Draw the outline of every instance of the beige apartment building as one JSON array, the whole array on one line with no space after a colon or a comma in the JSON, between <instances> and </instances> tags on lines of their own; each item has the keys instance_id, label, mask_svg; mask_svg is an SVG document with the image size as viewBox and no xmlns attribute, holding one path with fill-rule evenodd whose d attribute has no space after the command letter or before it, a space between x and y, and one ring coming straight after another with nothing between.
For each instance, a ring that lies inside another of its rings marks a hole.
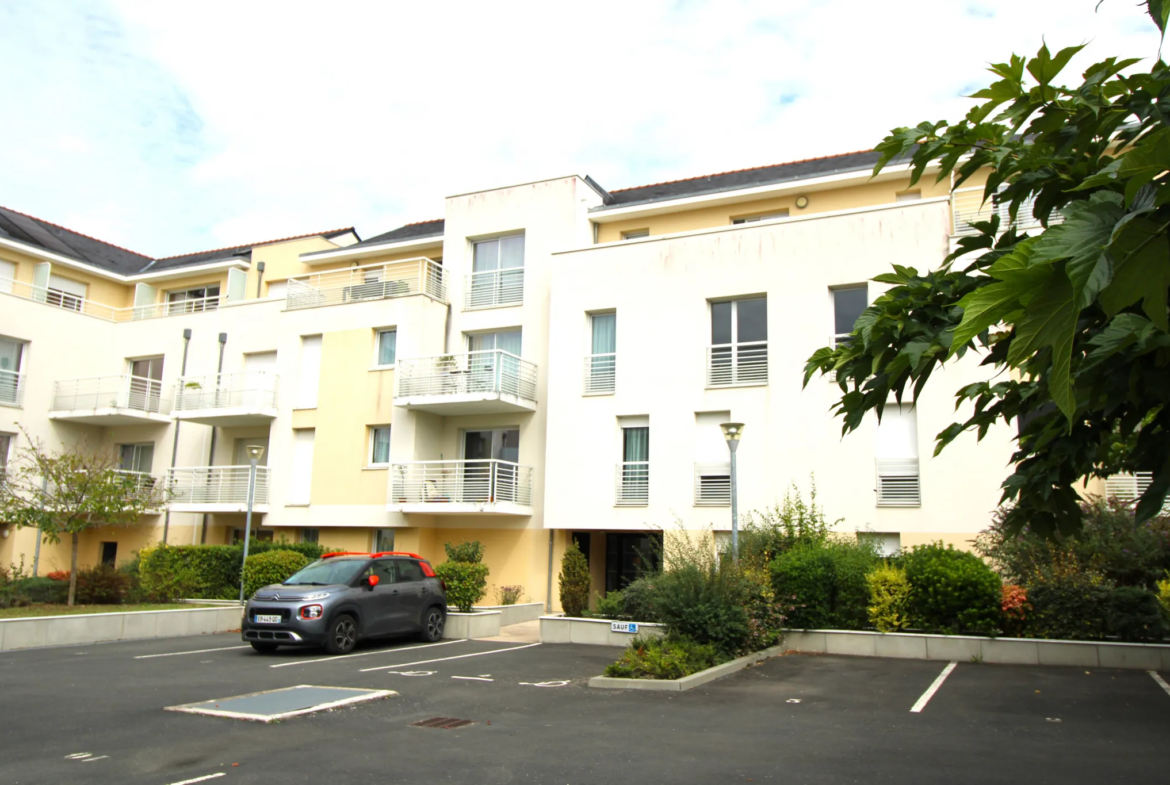
<instances>
[{"instance_id":1,"label":"beige apartment building","mask_svg":"<svg viewBox=\"0 0 1170 785\"><path fill-rule=\"evenodd\" d=\"M448 197L443 216L364 239L349 228L163 259L146 257L0 207L0 465L11 457L27 433L52 445L84 443L115 448L137 484L168 486L173 500L132 529L95 531L82 540L82 563L123 562L151 542L229 544L243 533L249 446L263 445L253 519L260 536L315 541L342 550L408 550L442 562L444 542L483 541L492 585L523 584L527 597L556 605L555 573L569 538L576 536L589 556L596 592L610 590L635 574L640 545L677 527L730 531L729 457L719 423L746 423L738 458L739 511L765 508L814 475L821 504L842 531L876 539L887 551L936 539L963 545L988 524L1011 453L1011 429L994 430L981 444L966 436L934 459L933 435L954 420L953 392L984 375L974 356L948 366L919 401L905 403L845 439L829 410L840 389L822 377L801 388L804 360L817 348L842 338L881 287L868 280L893 265L936 267L975 217L987 218L979 186L955 191L929 177L912 189L904 166L870 177L876 154L860 152L608 192L588 177L570 176ZM35 558L36 533L0 526L0 564ZM42 545L37 562L41 574L68 566L66 548Z\"/></svg>"}]
</instances>

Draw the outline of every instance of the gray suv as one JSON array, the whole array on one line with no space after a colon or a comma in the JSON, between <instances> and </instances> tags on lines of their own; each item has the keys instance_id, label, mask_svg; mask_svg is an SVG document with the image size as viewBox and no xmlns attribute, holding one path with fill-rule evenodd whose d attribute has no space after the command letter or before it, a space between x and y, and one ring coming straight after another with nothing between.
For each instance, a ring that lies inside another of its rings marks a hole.
<instances>
[{"instance_id":1,"label":"gray suv","mask_svg":"<svg viewBox=\"0 0 1170 785\"><path fill-rule=\"evenodd\" d=\"M258 652L271 652L282 646L323 646L331 655L351 652L358 640L404 633L416 633L425 641L434 642L442 637L447 607L444 583L435 574L428 561L413 553L388 552L384 553L332 553L307 566L283 582L261 588L247 601L242 626L242 638Z\"/></svg>"}]
</instances>

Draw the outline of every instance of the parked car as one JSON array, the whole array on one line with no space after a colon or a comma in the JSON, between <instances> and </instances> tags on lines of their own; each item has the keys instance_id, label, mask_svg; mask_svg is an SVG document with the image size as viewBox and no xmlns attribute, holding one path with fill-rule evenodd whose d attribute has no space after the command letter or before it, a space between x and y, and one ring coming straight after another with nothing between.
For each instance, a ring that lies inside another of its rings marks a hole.
<instances>
[{"instance_id":1,"label":"parked car","mask_svg":"<svg viewBox=\"0 0 1170 785\"><path fill-rule=\"evenodd\" d=\"M360 639L414 633L429 643L442 638L447 608L445 584L436 576L430 564L417 554L401 552L327 554L282 582L259 589L247 602L242 625L242 638L258 652L272 652L280 646L323 646L329 654L348 654Z\"/></svg>"}]
</instances>

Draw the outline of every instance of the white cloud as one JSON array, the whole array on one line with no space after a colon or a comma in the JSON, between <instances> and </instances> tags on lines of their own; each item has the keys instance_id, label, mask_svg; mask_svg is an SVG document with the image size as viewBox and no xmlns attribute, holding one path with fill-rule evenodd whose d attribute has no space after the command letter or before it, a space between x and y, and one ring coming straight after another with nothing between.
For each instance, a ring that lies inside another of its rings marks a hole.
<instances>
[{"instance_id":1,"label":"white cloud","mask_svg":"<svg viewBox=\"0 0 1170 785\"><path fill-rule=\"evenodd\" d=\"M871 4L845 0L770 2L667 2L360 4L203 2L197 6L125 1L110 5L10 4L0 10L0 68L21 78L8 81L5 113L21 122L0 123L0 202L143 252L161 255L355 224L365 236L442 214L444 195L573 173L590 174L606 187L616 188L871 147L893 126L959 116L969 103L958 96L989 81L984 63L1035 51L1044 35L1053 49L1093 39L1074 65L1112 54L1154 57L1157 33L1132 1L1108 0L1094 13L1095 0L1053 0Z\"/></svg>"}]
</instances>

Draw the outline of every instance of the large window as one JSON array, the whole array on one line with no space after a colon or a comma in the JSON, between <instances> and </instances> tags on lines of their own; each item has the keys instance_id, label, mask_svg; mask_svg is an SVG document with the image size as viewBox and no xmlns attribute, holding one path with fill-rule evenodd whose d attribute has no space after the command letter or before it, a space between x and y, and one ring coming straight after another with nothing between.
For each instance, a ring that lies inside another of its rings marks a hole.
<instances>
[{"instance_id":1,"label":"large window","mask_svg":"<svg viewBox=\"0 0 1170 785\"><path fill-rule=\"evenodd\" d=\"M291 481L287 500L287 504L298 505L309 505L311 497L312 473L314 454L314 445L315 429L298 429L293 431L294 435L292 458L292 470L290 474Z\"/></svg>"},{"instance_id":2,"label":"large window","mask_svg":"<svg viewBox=\"0 0 1170 785\"><path fill-rule=\"evenodd\" d=\"M886 404L877 431L876 456L877 506L919 506L921 498L916 421L916 408L911 404Z\"/></svg>"},{"instance_id":3,"label":"large window","mask_svg":"<svg viewBox=\"0 0 1170 785\"><path fill-rule=\"evenodd\" d=\"M384 467L389 464L391 427L387 426L374 426L369 429L370 435L369 458L367 465Z\"/></svg>"},{"instance_id":4,"label":"large window","mask_svg":"<svg viewBox=\"0 0 1170 785\"><path fill-rule=\"evenodd\" d=\"M171 291L167 293L167 309L169 314L191 313L218 309L220 288L218 284L182 290Z\"/></svg>"},{"instance_id":5,"label":"large window","mask_svg":"<svg viewBox=\"0 0 1170 785\"><path fill-rule=\"evenodd\" d=\"M58 276L50 273L46 302L64 308L77 311L81 311L86 298L87 290L87 284Z\"/></svg>"},{"instance_id":6,"label":"large window","mask_svg":"<svg viewBox=\"0 0 1170 785\"><path fill-rule=\"evenodd\" d=\"M119 469L123 471L144 473L148 474L152 471L153 463L153 443L145 444L129 444L121 445L119 449L120 458L119 463Z\"/></svg>"},{"instance_id":7,"label":"large window","mask_svg":"<svg viewBox=\"0 0 1170 785\"><path fill-rule=\"evenodd\" d=\"M591 352L586 359L586 373L585 394L606 394L615 392L616 350L616 313L605 313L590 315L591 341Z\"/></svg>"},{"instance_id":8,"label":"large window","mask_svg":"<svg viewBox=\"0 0 1170 785\"><path fill-rule=\"evenodd\" d=\"M377 352L376 365L379 367L387 367L394 366L396 362L396 330L391 329L389 330L380 330L377 334Z\"/></svg>"},{"instance_id":9,"label":"large window","mask_svg":"<svg viewBox=\"0 0 1170 785\"><path fill-rule=\"evenodd\" d=\"M868 302L867 286L863 285L832 289L832 293L834 313L834 342L836 346L848 343L855 323L867 306Z\"/></svg>"},{"instance_id":10,"label":"large window","mask_svg":"<svg viewBox=\"0 0 1170 785\"><path fill-rule=\"evenodd\" d=\"M708 350L707 387L739 386L765 384L768 380L767 323L767 301L765 296L747 299L714 302L710 303L711 329L711 345Z\"/></svg>"},{"instance_id":11,"label":"large window","mask_svg":"<svg viewBox=\"0 0 1170 785\"><path fill-rule=\"evenodd\" d=\"M525 235L517 234L473 243L473 270L467 281L465 309L487 308L522 303L523 297Z\"/></svg>"},{"instance_id":12,"label":"large window","mask_svg":"<svg viewBox=\"0 0 1170 785\"><path fill-rule=\"evenodd\" d=\"M694 506L730 506L730 462L728 446L719 424L731 421L730 411L696 412L694 438Z\"/></svg>"},{"instance_id":13,"label":"large window","mask_svg":"<svg viewBox=\"0 0 1170 785\"><path fill-rule=\"evenodd\" d=\"M0 337L0 404L20 405L23 391L22 376L26 343L9 338Z\"/></svg>"},{"instance_id":14,"label":"large window","mask_svg":"<svg viewBox=\"0 0 1170 785\"><path fill-rule=\"evenodd\" d=\"M297 400L294 408L303 409L317 408L320 376L320 368L322 348L322 335L302 336L298 383Z\"/></svg>"},{"instance_id":15,"label":"large window","mask_svg":"<svg viewBox=\"0 0 1170 785\"><path fill-rule=\"evenodd\" d=\"M644 506L648 504L649 468L649 426L631 422L623 423L622 432L622 461L619 466L616 504L620 506Z\"/></svg>"}]
</instances>

